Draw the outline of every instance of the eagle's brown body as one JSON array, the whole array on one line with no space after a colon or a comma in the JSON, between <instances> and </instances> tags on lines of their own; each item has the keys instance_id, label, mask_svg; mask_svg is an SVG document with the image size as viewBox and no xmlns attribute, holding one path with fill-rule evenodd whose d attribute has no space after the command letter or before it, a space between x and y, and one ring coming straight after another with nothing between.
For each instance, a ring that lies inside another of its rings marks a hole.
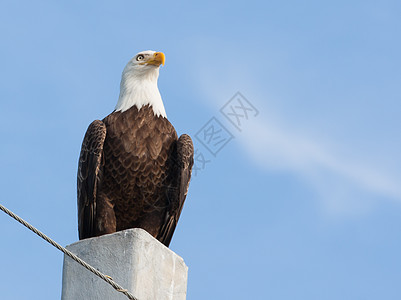
<instances>
[{"instance_id":1,"label":"eagle's brown body","mask_svg":"<svg viewBox=\"0 0 401 300\"><path fill-rule=\"evenodd\" d=\"M188 135L182 135L178 140L175 129L165 117L155 116L151 106L147 105L138 110L135 105L124 112L113 112L102 121L96 120L89 126L82 145L78 171L78 209L79 235L80 239L96 236L130 228L143 228L160 241L168 246L180 215L187 192L193 161L193 148L192 141Z\"/></svg>"}]
</instances>

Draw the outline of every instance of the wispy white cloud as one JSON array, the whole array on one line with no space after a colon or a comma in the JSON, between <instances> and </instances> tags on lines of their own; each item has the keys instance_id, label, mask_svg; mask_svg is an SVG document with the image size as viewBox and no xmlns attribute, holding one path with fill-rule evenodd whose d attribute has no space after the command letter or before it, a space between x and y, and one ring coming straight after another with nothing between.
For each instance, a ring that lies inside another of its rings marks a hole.
<instances>
[{"instance_id":1,"label":"wispy white cloud","mask_svg":"<svg viewBox=\"0 0 401 300\"><path fill-rule=\"evenodd\" d=\"M373 199L381 199L401 201L401 171L395 167L401 164L401 158L397 153L397 149L392 149L395 144L381 136L380 132L392 132L384 126L380 127L380 123L386 124L386 114L376 114L378 109L386 106L385 99L377 97L378 90L373 87L368 87L361 92L363 99L355 99L355 93L352 88L345 88L331 98L325 89L325 84L316 84L316 79L322 74L327 77L327 70L322 66L314 65L315 71L308 75L304 70L310 70L310 66L304 66L304 69L295 69L288 59L283 58L267 44L268 50L264 51L264 57L275 56L276 60L267 60L268 64L251 64L246 60L238 59L245 50L231 45L219 45L218 41L208 42L196 43L200 55L218 47L222 49L236 49L233 53L225 53L225 60L216 65L213 61L203 61L202 65L190 66L195 71L192 75L207 104L217 111L232 94L239 90L260 110L259 116L248 121L242 132L237 134L236 138L255 165L263 168L268 172L274 171L287 172L298 177L317 193L317 197L331 213L358 213L370 208ZM362 102L364 106L358 107L358 114L348 119L341 115L341 110L331 113L332 103L345 109ZM323 135L315 134L320 130L313 130L328 123L341 125L336 130L348 130L337 135L326 126ZM323 98L318 108L300 104L311 95ZM353 78L341 73L331 75L333 80L337 79L349 83ZM296 93L286 93L295 86L303 98L296 98ZM374 130L358 128L360 123L364 123ZM330 120L314 119L313 115L331 119ZM380 140L380 147L376 147L373 141ZM305 114L309 117L307 122L303 122ZM359 131L361 139L354 140ZM369 92L377 95L369 98ZM308 113L315 108L314 115ZM301 118L294 120L294 115ZM356 117L359 123L354 122Z\"/></svg>"},{"instance_id":2,"label":"wispy white cloud","mask_svg":"<svg viewBox=\"0 0 401 300\"><path fill-rule=\"evenodd\" d=\"M295 176L316 192L316 198L321 200L322 206L328 213L337 215L360 214L370 209L374 203L371 199L381 199L401 201L401 173L397 171L387 163L388 159L366 148L362 156L357 153L363 146L341 141L330 137L330 132L321 139L313 131L308 133L308 126L314 123L316 128L320 126L319 120L311 121L302 129L302 124L296 123L289 117L266 108L266 101L257 98L264 93L255 93L255 89L250 89L252 93L245 92L250 87L243 82L232 86L244 86L241 90L247 97L250 93L252 100L261 112L257 117L246 122L242 132L236 135L236 139L247 154L249 159L268 172L276 171L281 172L287 172ZM207 88L202 90L210 106L217 111L222 104L221 99L229 99L229 95L234 94L230 86L216 85L217 81L209 82Z\"/></svg>"}]
</instances>

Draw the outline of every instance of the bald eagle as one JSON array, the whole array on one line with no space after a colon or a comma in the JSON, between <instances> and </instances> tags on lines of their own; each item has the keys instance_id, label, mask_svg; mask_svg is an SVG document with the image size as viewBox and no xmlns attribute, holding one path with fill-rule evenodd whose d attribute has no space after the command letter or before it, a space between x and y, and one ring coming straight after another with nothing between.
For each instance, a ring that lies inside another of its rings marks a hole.
<instances>
[{"instance_id":1,"label":"bald eagle","mask_svg":"<svg viewBox=\"0 0 401 300\"><path fill-rule=\"evenodd\" d=\"M168 247L181 213L188 189L193 163L194 148L191 138L185 133L178 138L175 129L167 119L162 99L157 86L160 65L164 65L165 57L163 53L148 50L139 53L131 59L123 70L118 101L114 111L102 120L95 120L89 125L82 144L79 160L77 181L78 227L80 239L98 236L130 228L142 228Z\"/></svg>"}]
</instances>

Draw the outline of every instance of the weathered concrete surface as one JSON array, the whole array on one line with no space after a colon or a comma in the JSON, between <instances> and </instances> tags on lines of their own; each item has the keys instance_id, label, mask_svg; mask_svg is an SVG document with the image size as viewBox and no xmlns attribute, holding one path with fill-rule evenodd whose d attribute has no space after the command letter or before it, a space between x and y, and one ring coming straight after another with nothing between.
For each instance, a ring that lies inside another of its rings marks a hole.
<instances>
[{"instance_id":1,"label":"weathered concrete surface","mask_svg":"<svg viewBox=\"0 0 401 300\"><path fill-rule=\"evenodd\" d=\"M94 238L86 239L67 246L67 248L85 261L105 274L111 276L116 282L129 291L140 300L162 300L167 299L186 300L187 278L188 269L182 258L166 247L142 229L131 229ZM88 299L93 300L100 299L104 300L113 299L129 299L124 295L116 291L108 284L70 258L65 255L64 260L62 286L62 300Z\"/></svg>"}]
</instances>

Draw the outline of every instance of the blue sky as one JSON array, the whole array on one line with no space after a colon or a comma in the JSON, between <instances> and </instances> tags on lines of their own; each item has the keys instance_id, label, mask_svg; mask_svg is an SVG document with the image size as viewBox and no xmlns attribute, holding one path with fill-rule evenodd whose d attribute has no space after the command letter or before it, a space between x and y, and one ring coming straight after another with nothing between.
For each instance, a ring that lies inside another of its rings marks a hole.
<instances>
[{"instance_id":1,"label":"blue sky","mask_svg":"<svg viewBox=\"0 0 401 300\"><path fill-rule=\"evenodd\" d=\"M117 101L121 72L127 61L138 51L151 49L166 53L166 65L160 71L159 86L169 118L179 133L188 133L193 137L195 146L210 162L193 178L183 213L171 245L172 250L184 258L189 268L188 299L400 299L401 240L399 230L401 226L401 112L400 3L396 1L349 1L201 2L191 3L180 1L171 3L119 1L1 1L0 6L1 65L0 78L0 161L1 203L64 245L77 241L76 192L76 169L82 138L90 122L111 112ZM61 291L62 254L5 215L1 214L0 285L1 299L58 299ZM194 136L214 116L234 137L214 157ZM221 113L220 109L239 90L260 113L244 121L239 132Z\"/></svg>"}]
</instances>

